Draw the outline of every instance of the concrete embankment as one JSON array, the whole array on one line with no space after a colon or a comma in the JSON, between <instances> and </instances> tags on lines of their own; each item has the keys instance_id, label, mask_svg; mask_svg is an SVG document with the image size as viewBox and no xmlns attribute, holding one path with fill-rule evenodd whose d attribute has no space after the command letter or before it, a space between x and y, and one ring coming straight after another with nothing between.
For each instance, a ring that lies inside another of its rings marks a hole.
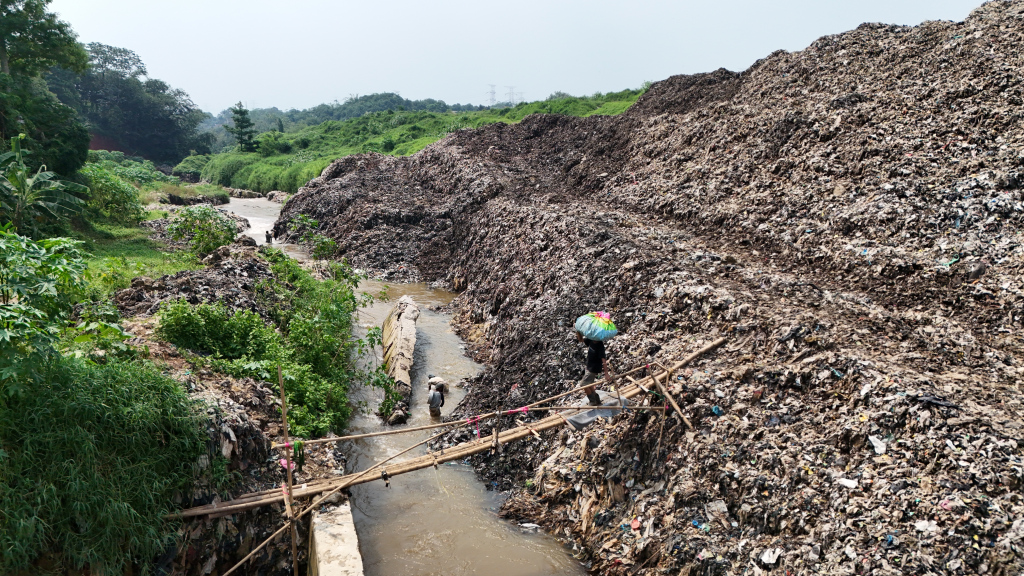
<instances>
[{"instance_id":1,"label":"concrete embankment","mask_svg":"<svg viewBox=\"0 0 1024 576\"><path fill-rule=\"evenodd\" d=\"M362 557L359 551L359 543L349 503L346 502L327 512L317 513L313 517L310 540L310 555L309 576L363 576L363 566Z\"/></svg>"}]
</instances>

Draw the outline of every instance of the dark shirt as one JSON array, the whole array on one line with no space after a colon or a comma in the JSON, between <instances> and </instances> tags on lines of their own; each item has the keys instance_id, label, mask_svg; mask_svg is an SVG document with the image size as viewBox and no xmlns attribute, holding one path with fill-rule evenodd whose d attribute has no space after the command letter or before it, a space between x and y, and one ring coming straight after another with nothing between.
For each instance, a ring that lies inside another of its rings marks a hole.
<instances>
[{"instance_id":1,"label":"dark shirt","mask_svg":"<svg viewBox=\"0 0 1024 576\"><path fill-rule=\"evenodd\" d=\"M586 364L587 370L594 373L601 373L603 369L603 361L605 357L605 352L604 343L600 341L596 341L584 338L583 342L588 348Z\"/></svg>"}]
</instances>

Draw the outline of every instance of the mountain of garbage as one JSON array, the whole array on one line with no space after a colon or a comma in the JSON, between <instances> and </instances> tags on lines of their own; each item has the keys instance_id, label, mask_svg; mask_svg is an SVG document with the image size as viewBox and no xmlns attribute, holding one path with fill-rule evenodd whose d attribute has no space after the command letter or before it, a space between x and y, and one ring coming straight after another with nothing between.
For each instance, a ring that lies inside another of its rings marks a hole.
<instances>
[{"instance_id":1,"label":"mountain of garbage","mask_svg":"<svg viewBox=\"0 0 1024 576\"><path fill-rule=\"evenodd\" d=\"M608 311L621 333L606 346L615 370L672 362L722 335L730 342L676 376L677 400L693 429L678 415L635 410L582 432L567 431L493 454L478 463L484 477L514 491L505 513L540 525L571 542L591 569L602 574L780 574L818 572L840 574L1018 574L1024 567L1024 407L1021 395L1024 243L1023 0L995 0L980 7L964 22L928 22L916 27L865 24L850 32L821 38L799 53L775 52L739 74L725 70L659 81L621 116L578 118L542 116L455 133L411 158L364 155L337 160L288 202L275 229L280 237L299 213L314 217L352 263L392 281L425 280L457 290L453 323L489 368L474 381L456 416L519 406L574 387L583 372L585 350L572 335L573 319L590 311Z\"/></svg>"}]
</instances>

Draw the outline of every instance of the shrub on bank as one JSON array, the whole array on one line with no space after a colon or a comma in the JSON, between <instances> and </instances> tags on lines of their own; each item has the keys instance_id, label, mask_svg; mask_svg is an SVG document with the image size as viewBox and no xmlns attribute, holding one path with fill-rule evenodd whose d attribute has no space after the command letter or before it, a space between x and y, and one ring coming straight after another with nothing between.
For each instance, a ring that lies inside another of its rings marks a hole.
<instances>
[{"instance_id":1,"label":"shrub on bank","mask_svg":"<svg viewBox=\"0 0 1024 576\"><path fill-rule=\"evenodd\" d=\"M198 255L207 254L220 247L232 243L237 233L237 227L228 217L210 206L196 205L181 209L171 221L167 229L172 239L179 241L184 240L188 242L191 251Z\"/></svg>"},{"instance_id":2,"label":"shrub on bank","mask_svg":"<svg viewBox=\"0 0 1024 576\"><path fill-rule=\"evenodd\" d=\"M134 225L142 221L145 216L145 211L140 199L139 190L130 183L112 171L92 162L79 171L88 178L90 191L87 206L92 216L122 224Z\"/></svg>"},{"instance_id":3,"label":"shrub on bank","mask_svg":"<svg viewBox=\"0 0 1024 576\"><path fill-rule=\"evenodd\" d=\"M167 549L173 534L161 517L172 509L174 493L188 489L194 479L194 464L207 445L205 431L180 385L149 363L127 360L134 356L124 343L126 336L112 321L117 312L96 302L81 301L85 265L76 242L63 237L34 241L0 228L0 299L0 486L0 573L65 573L84 569L93 574L128 574L133 565L146 566Z\"/></svg>"},{"instance_id":4,"label":"shrub on bank","mask_svg":"<svg viewBox=\"0 0 1024 576\"><path fill-rule=\"evenodd\" d=\"M174 535L165 531L163 515L172 511L175 492L188 490L194 479L194 463L205 450L206 438L191 403L179 384L148 363L120 362L97 365L80 359L60 358L42 365L43 383L33 387L31 393L5 399L0 405L0 532L0 573L8 574L20 571L63 573L88 567L93 574L125 574L132 564L147 564L166 551Z\"/></svg>"},{"instance_id":5,"label":"shrub on bank","mask_svg":"<svg viewBox=\"0 0 1024 576\"><path fill-rule=\"evenodd\" d=\"M277 385L277 367L281 367L289 404L289 420L297 436L314 437L343 430L352 412L348 397L349 386L357 380L384 387L390 383L375 371L368 372L356 368L356 356L379 343L379 332L372 332L366 341L352 338L353 315L361 303L354 290L361 277L343 263L332 263L326 271L327 279L319 280L277 249L264 249L263 254L270 263L275 278L258 286L258 296L272 315L272 327L254 313L246 311L232 313L219 304L192 305L179 301L165 305L159 313L158 335L172 343L207 357L194 360L223 373L239 378L250 377Z\"/></svg>"},{"instance_id":6,"label":"shrub on bank","mask_svg":"<svg viewBox=\"0 0 1024 576\"><path fill-rule=\"evenodd\" d=\"M261 358L278 356L281 345L280 338L273 328L267 326L257 314L247 310L231 314L221 303L191 305L181 299L161 306L158 335L167 341L204 354L211 354L219 358L235 359L244 357Z\"/></svg>"}]
</instances>

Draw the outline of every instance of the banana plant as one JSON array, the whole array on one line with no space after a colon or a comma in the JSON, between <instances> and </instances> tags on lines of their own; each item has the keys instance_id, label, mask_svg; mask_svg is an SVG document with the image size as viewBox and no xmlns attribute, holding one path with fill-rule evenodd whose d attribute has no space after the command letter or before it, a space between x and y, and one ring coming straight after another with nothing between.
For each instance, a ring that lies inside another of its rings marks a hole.
<instances>
[{"instance_id":1,"label":"banana plant","mask_svg":"<svg viewBox=\"0 0 1024 576\"><path fill-rule=\"evenodd\" d=\"M34 173L26 166L24 158L29 152L22 150L20 141L25 136L11 137L11 151L0 154L0 211L4 220L13 224L15 233L35 235L38 230L37 225L41 220L50 219L61 220L79 213L85 203L74 193L85 193L89 191L85 186L55 179L55 173L47 171L43 165Z\"/></svg>"}]
</instances>

